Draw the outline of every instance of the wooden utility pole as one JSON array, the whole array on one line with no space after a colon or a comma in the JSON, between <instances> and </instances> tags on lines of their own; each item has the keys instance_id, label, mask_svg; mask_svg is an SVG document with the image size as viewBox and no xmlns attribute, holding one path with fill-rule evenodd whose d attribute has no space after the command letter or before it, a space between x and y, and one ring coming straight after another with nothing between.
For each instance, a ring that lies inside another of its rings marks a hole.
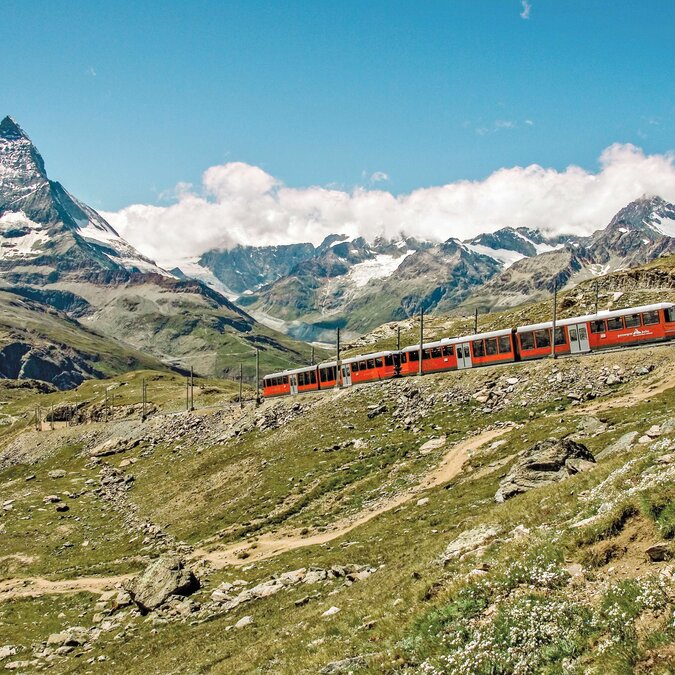
<instances>
[{"instance_id":1,"label":"wooden utility pole","mask_svg":"<svg viewBox=\"0 0 675 675\"><path fill-rule=\"evenodd\" d=\"M141 420L145 422L146 416L146 382L144 377L142 380L142 415Z\"/></svg>"},{"instance_id":2,"label":"wooden utility pole","mask_svg":"<svg viewBox=\"0 0 675 675\"><path fill-rule=\"evenodd\" d=\"M397 351L399 351L400 353L401 345L400 341L401 333L400 325L397 325Z\"/></svg>"},{"instance_id":3,"label":"wooden utility pole","mask_svg":"<svg viewBox=\"0 0 675 675\"><path fill-rule=\"evenodd\" d=\"M243 409L243 365L240 361L239 378L239 396L240 408Z\"/></svg>"},{"instance_id":4,"label":"wooden utility pole","mask_svg":"<svg viewBox=\"0 0 675 675\"><path fill-rule=\"evenodd\" d=\"M51 430L54 430L54 407L53 403L50 407L50 426Z\"/></svg>"},{"instance_id":5,"label":"wooden utility pole","mask_svg":"<svg viewBox=\"0 0 675 675\"><path fill-rule=\"evenodd\" d=\"M418 356L418 374L420 377L423 373L423 345L424 323L424 310L422 307L420 315L420 330Z\"/></svg>"},{"instance_id":6,"label":"wooden utility pole","mask_svg":"<svg viewBox=\"0 0 675 675\"><path fill-rule=\"evenodd\" d=\"M190 408L189 403L189 379L190 378L186 377L186 411L189 411Z\"/></svg>"},{"instance_id":7,"label":"wooden utility pole","mask_svg":"<svg viewBox=\"0 0 675 675\"><path fill-rule=\"evenodd\" d=\"M194 412L194 377L193 368L191 365L190 372L190 410Z\"/></svg>"},{"instance_id":8,"label":"wooden utility pole","mask_svg":"<svg viewBox=\"0 0 675 675\"><path fill-rule=\"evenodd\" d=\"M311 347L311 361L310 365L315 365L315 348L313 344Z\"/></svg>"},{"instance_id":9,"label":"wooden utility pole","mask_svg":"<svg viewBox=\"0 0 675 675\"><path fill-rule=\"evenodd\" d=\"M599 283L597 279L595 282L595 312L596 316L598 314L599 294Z\"/></svg>"},{"instance_id":10,"label":"wooden utility pole","mask_svg":"<svg viewBox=\"0 0 675 675\"><path fill-rule=\"evenodd\" d=\"M256 389L256 405L260 405L260 382L259 359L259 350L260 349L256 348L255 355L255 367ZM314 349L312 346L312 364L313 366L314 354Z\"/></svg>"},{"instance_id":11,"label":"wooden utility pole","mask_svg":"<svg viewBox=\"0 0 675 675\"><path fill-rule=\"evenodd\" d=\"M342 383L342 373L340 355L340 329L338 326L337 331L336 354L336 386L337 388L341 387Z\"/></svg>"},{"instance_id":12,"label":"wooden utility pole","mask_svg":"<svg viewBox=\"0 0 675 675\"><path fill-rule=\"evenodd\" d=\"M475 308L474 319L474 327L473 331L474 335L478 333L478 308Z\"/></svg>"},{"instance_id":13,"label":"wooden utility pole","mask_svg":"<svg viewBox=\"0 0 675 675\"><path fill-rule=\"evenodd\" d=\"M552 332L551 345L551 355L555 360L556 356L555 348L556 344L555 334L556 336L557 310L557 280L555 280L554 285L553 310Z\"/></svg>"}]
</instances>

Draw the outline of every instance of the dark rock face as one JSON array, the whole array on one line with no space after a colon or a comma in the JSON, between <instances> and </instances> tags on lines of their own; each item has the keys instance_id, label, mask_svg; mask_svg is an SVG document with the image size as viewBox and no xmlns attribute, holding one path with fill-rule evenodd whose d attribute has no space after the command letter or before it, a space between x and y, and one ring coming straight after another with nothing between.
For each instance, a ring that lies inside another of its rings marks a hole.
<instances>
[{"instance_id":1,"label":"dark rock face","mask_svg":"<svg viewBox=\"0 0 675 675\"><path fill-rule=\"evenodd\" d=\"M569 439L560 439L550 438L537 443L526 451L522 459L515 464L509 473L501 482L494 501L503 502L510 498L529 490L562 480L568 476L591 468L596 461L590 451L582 444Z\"/></svg>"},{"instance_id":2,"label":"dark rock face","mask_svg":"<svg viewBox=\"0 0 675 675\"><path fill-rule=\"evenodd\" d=\"M12 342L0 349L0 378L39 380L51 383L61 390L70 389L77 386L87 378L102 376L80 355L65 346L61 349L55 346L43 348L20 342Z\"/></svg>"},{"instance_id":3,"label":"dark rock face","mask_svg":"<svg viewBox=\"0 0 675 675\"><path fill-rule=\"evenodd\" d=\"M128 583L127 590L143 614L155 609L161 605L171 596L187 596L200 588L200 583L193 573L185 568L181 559L174 555L165 555L150 563L143 572Z\"/></svg>"}]
</instances>

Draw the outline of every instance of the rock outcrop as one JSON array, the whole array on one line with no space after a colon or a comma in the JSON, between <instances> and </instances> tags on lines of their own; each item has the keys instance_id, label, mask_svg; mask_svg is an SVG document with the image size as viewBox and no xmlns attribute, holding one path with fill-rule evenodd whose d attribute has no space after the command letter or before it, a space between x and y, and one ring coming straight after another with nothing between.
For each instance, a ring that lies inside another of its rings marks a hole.
<instances>
[{"instance_id":1,"label":"rock outcrop","mask_svg":"<svg viewBox=\"0 0 675 675\"><path fill-rule=\"evenodd\" d=\"M534 488L560 481L568 476L585 470L593 466L595 459L589 450L581 443L568 439L561 439L549 438L534 445L525 452L521 460L515 464L508 475L502 480L495 496L495 501L502 502L510 498Z\"/></svg>"},{"instance_id":2,"label":"rock outcrop","mask_svg":"<svg viewBox=\"0 0 675 675\"><path fill-rule=\"evenodd\" d=\"M143 572L128 583L127 590L142 613L146 613L155 609L164 603L171 595L186 596L200 589L200 582L192 572L184 567L183 561L177 556L165 555L152 562Z\"/></svg>"}]
</instances>

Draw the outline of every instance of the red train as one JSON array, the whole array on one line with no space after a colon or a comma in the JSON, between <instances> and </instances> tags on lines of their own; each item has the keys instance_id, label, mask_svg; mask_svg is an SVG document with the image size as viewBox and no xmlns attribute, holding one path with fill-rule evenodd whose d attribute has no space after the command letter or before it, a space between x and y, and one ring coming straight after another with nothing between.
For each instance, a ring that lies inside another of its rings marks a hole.
<instances>
[{"instance_id":1,"label":"red train","mask_svg":"<svg viewBox=\"0 0 675 675\"><path fill-rule=\"evenodd\" d=\"M551 355L554 347L556 355L579 354L604 349L675 339L675 302L650 305L558 320L552 336L553 322L534 324L423 344L421 352L422 360L420 369L420 345L414 345L395 351L388 351L350 357L341 360L341 371L338 375L336 361L286 371L265 376L263 380L263 393L265 397L294 394L333 388L338 385L345 386L403 376L469 368L493 364L543 358Z\"/></svg>"}]
</instances>

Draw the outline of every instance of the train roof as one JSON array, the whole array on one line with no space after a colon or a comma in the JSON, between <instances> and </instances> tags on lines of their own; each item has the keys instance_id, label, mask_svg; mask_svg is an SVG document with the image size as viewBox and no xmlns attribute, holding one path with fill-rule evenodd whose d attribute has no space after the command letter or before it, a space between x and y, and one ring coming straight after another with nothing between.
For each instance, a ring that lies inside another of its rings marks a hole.
<instances>
[{"instance_id":1,"label":"train roof","mask_svg":"<svg viewBox=\"0 0 675 675\"><path fill-rule=\"evenodd\" d=\"M675 304L666 302L622 309L618 310L604 310L597 313L564 319L556 320L556 326L562 326L580 323L626 315L670 308ZM522 326L517 328L517 333L527 332L544 329L552 327L552 321Z\"/></svg>"},{"instance_id":2,"label":"train roof","mask_svg":"<svg viewBox=\"0 0 675 675\"><path fill-rule=\"evenodd\" d=\"M342 359L342 363L351 363L356 362L367 359L380 358L394 353L390 350L391 351L385 351L354 356Z\"/></svg>"}]
</instances>

